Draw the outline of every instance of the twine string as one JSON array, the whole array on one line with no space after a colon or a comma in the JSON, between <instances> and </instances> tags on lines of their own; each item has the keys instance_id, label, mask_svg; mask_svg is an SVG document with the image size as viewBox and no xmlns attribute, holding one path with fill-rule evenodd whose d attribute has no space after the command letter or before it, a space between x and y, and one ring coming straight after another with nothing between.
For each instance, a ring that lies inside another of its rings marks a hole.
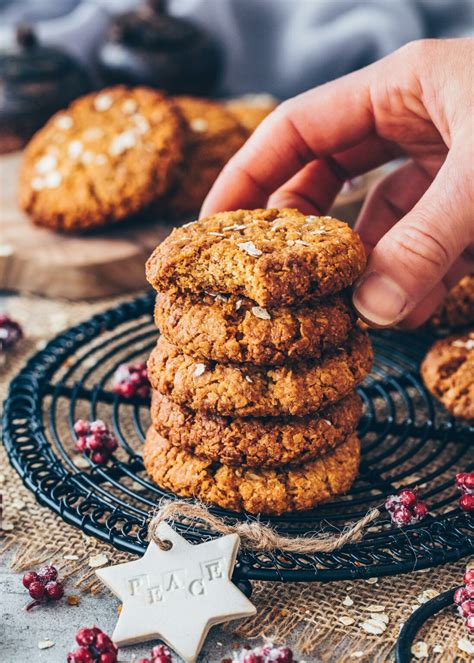
<instances>
[{"instance_id":1,"label":"twine string","mask_svg":"<svg viewBox=\"0 0 474 663\"><path fill-rule=\"evenodd\" d=\"M309 536L283 536L272 528L257 521L248 521L229 524L213 514L202 504L193 504L182 501L174 501L162 500L149 525L149 536L161 550L170 550L172 543L168 540L160 538L157 533L157 527L164 521L173 521L180 517L200 521L208 525L215 531L224 535L236 533L240 538L242 546L257 551L267 552L278 550L285 552L306 553L332 552L347 544L359 541L363 536L366 527L380 516L379 508L374 508L368 511L366 515L359 520L345 527L338 533L319 532Z\"/></svg>"}]
</instances>

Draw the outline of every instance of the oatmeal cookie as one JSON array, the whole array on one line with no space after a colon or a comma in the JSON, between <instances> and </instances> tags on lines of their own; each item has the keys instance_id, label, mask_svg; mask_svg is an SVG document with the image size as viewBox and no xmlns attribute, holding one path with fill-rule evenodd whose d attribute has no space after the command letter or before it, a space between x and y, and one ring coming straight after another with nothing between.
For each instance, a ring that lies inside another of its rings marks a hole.
<instances>
[{"instance_id":1,"label":"oatmeal cookie","mask_svg":"<svg viewBox=\"0 0 474 663\"><path fill-rule=\"evenodd\" d=\"M421 366L421 375L428 390L441 401L448 411L457 417L474 422L474 330L465 334L453 336L437 341L428 352Z\"/></svg>"},{"instance_id":2,"label":"oatmeal cookie","mask_svg":"<svg viewBox=\"0 0 474 663\"><path fill-rule=\"evenodd\" d=\"M244 126L252 133L257 127L278 105L276 98L269 94L249 94L228 100L225 105L230 110L243 126Z\"/></svg>"},{"instance_id":3,"label":"oatmeal cookie","mask_svg":"<svg viewBox=\"0 0 474 663\"><path fill-rule=\"evenodd\" d=\"M368 372L372 363L372 347L367 333L355 327L344 345L328 353L320 362L300 362L274 367L260 367L249 365L229 365L200 362L181 351L162 336L150 356L148 363L148 374L152 387L176 403L187 406L191 409L228 416L303 416L317 411L349 394Z\"/></svg>"},{"instance_id":4,"label":"oatmeal cookie","mask_svg":"<svg viewBox=\"0 0 474 663\"><path fill-rule=\"evenodd\" d=\"M453 329L460 327L466 327L474 324L474 274L470 274L462 278L450 291L441 305L433 315L429 322L432 327L437 328Z\"/></svg>"},{"instance_id":5,"label":"oatmeal cookie","mask_svg":"<svg viewBox=\"0 0 474 663\"><path fill-rule=\"evenodd\" d=\"M346 340L357 318L351 303L349 293L345 292L299 308L281 307L268 310L257 306L255 302L244 297L186 293L165 291L157 294L155 310L155 321L162 334L180 348L184 353L199 359L208 359L223 363L232 362L277 365L283 364L289 359L316 359L329 350L340 345Z\"/></svg>"},{"instance_id":6,"label":"oatmeal cookie","mask_svg":"<svg viewBox=\"0 0 474 663\"><path fill-rule=\"evenodd\" d=\"M184 125L179 112L172 101L159 92L146 88L131 88L117 86L81 97L72 103L69 108L54 115L32 139L26 149L20 176L19 197L21 207L30 214L35 223L64 231L83 230L115 222L144 208L155 198L168 190L182 156Z\"/></svg>"},{"instance_id":7,"label":"oatmeal cookie","mask_svg":"<svg viewBox=\"0 0 474 663\"><path fill-rule=\"evenodd\" d=\"M300 464L324 455L340 444L355 431L362 412L361 398L354 392L316 415L303 417L232 418L195 412L184 406L177 405L155 390L152 397L151 416L154 428L173 445L178 446L203 459L227 465L257 467L276 467Z\"/></svg>"},{"instance_id":8,"label":"oatmeal cookie","mask_svg":"<svg viewBox=\"0 0 474 663\"><path fill-rule=\"evenodd\" d=\"M166 197L157 201L152 207L153 213L178 218L183 218L198 212L208 192L225 164L244 143L248 137L249 133L231 112L219 104L212 101L193 97L184 96L173 98L184 118L186 126L185 155L182 163L178 170L176 184Z\"/></svg>"},{"instance_id":9,"label":"oatmeal cookie","mask_svg":"<svg viewBox=\"0 0 474 663\"><path fill-rule=\"evenodd\" d=\"M147 262L147 276L149 283L159 291L178 289L182 291L221 293L241 295L253 300L261 307L275 307L285 305L300 305L304 302L340 291L354 282L364 269L366 261L364 247L358 235L346 223L330 217L307 216L294 209L261 209L223 212L177 228L157 247Z\"/></svg>"},{"instance_id":10,"label":"oatmeal cookie","mask_svg":"<svg viewBox=\"0 0 474 663\"><path fill-rule=\"evenodd\" d=\"M235 468L202 460L173 445L151 427L148 431L143 450L143 459L146 470L156 484L163 488L183 497L195 497L202 501L236 511L244 510L253 514L281 514L297 510L308 510L349 490L357 474L360 456L360 442L356 434L352 434L338 447L323 457L309 462L296 468L262 469Z\"/></svg>"}]
</instances>

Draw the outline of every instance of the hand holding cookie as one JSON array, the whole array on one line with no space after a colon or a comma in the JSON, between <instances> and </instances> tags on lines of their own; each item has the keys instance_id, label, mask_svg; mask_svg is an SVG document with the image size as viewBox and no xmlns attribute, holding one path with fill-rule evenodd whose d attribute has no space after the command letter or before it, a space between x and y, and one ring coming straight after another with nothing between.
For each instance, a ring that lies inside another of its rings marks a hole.
<instances>
[{"instance_id":1,"label":"hand holding cookie","mask_svg":"<svg viewBox=\"0 0 474 663\"><path fill-rule=\"evenodd\" d=\"M449 289L474 266L474 237L472 183L473 137L471 111L474 94L469 68L463 64L473 59L474 41L466 39L444 41L421 41L412 43L373 65L305 93L286 102L267 118L225 168L206 199L202 213L206 215L222 210L261 207L296 207L306 213L325 214L345 181L403 155L410 159L380 182L366 202L356 226L370 255L367 268L354 293L354 303L362 317L375 326L388 326L400 323L412 327L423 323L441 302Z\"/></svg>"}]
</instances>

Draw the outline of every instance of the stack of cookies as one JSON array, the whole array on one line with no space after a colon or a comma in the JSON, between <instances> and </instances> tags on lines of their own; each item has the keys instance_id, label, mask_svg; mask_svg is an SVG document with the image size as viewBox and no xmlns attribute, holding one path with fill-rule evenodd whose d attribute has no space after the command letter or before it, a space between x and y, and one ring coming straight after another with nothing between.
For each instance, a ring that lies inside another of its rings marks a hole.
<instances>
[{"instance_id":1,"label":"stack of cookies","mask_svg":"<svg viewBox=\"0 0 474 663\"><path fill-rule=\"evenodd\" d=\"M348 490L357 474L361 445L355 432L361 412L361 401L354 389L371 368L372 352L367 333L358 327L347 290L365 267L365 253L359 237L345 223L329 217L308 216L291 209L224 212L178 228L154 251L147 264L147 279L158 290L154 320L162 333L149 359L148 370L153 391L151 427L147 434L143 455L146 470L158 485L179 495L190 496L237 511L272 514L308 509Z\"/></svg>"}]
</instances>

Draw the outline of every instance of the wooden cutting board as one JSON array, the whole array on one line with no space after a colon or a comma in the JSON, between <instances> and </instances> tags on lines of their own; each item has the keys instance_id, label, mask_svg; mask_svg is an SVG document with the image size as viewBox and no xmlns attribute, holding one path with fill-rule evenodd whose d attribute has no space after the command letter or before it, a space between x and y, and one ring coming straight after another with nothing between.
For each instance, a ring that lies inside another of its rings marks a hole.
<instances>
[{"instance_id":1,"label":"wooden cutting board","mask_svg":"<svg viewBox=\"0 0 474 663\"><path fill-rule=\"evenodd\" d=\"M34 226L29 219L18 207L16 190L21 153L0 156L0 289L24 292L74 300L104 297L135 291L146 286L144 263L154 248L170 231L174 224L158 222L130 221L111 226L103 231L80 235L69 236Z\"/></svg>"}]
</instances>

